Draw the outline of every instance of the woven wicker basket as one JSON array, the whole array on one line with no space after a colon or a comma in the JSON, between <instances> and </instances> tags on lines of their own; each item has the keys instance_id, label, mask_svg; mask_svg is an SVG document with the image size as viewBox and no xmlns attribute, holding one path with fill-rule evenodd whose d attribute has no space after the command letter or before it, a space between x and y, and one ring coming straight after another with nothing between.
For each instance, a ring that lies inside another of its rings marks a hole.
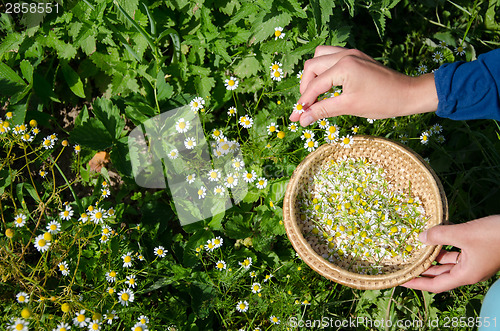
<instances>
[{"instance_id":1,"label":"woven wicker basket","mask_svg":"<svg viewBox=\"0 0 500 331\"><path fill-rule=\"evenodd\" d=\"M284 221L287 234L294 248L305 263L321 275L340 284L359 289L382 289L394 287L404 283L419 275L428 268L435 259L442 246L426 246L413 254L411 260L403 264L397 261L392 265L385 265L384 274L376 275L365 275L347 271L340 263L336 265L328 261L314 251L304 237L297 222L299 209L297 198L299 194L299 189L304 186L309 178L326 162L346 156L353 157L364 157L384 168L395 188L402 191L411 181L411 192L420 198L428 218L428 226L431 227L447 221L448 214L446 197L442 186L436 174L420 156L405 146L387 139L376 137L358 135L353 137L350 147L345 148L337 144L327 144L323 145L304 159L295 170L287 187L284 202Z\"/></svg>"}]
</instances>

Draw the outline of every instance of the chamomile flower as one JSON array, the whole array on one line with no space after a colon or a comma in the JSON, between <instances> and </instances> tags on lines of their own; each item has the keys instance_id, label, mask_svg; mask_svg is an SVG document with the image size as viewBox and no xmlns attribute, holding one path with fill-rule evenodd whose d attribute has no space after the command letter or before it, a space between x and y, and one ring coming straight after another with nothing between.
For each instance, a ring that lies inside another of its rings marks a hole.
<instances>
[{"instance_id":1,"label":"chamomile flower","mask_svg":"<svg viewBox=\"0 0 500 331\"><path fill-rule=\"evenodd\" d=\"M81 146L79 145L75 145L74 148L74 152L75 154L79 154L81 150Z\"/></svg>"},{"instance_id":2,"label":"chamomile flower","mask_svg":"<svg viewBox=\"0 0 500 331\"><path fill-rule=\"evenodd\" d=\"M122 255L123 266L124 268L128 268L132 266L133 257L131 252L129 252L127 253Z\"/></svg>"},{"instance_id":3,"label":"chamomile flower","mask_svg":"<svg viewBox=\"0 0 500 331\"><path fill-rule=\"evenodd\" d=\"M61 219L66 220L70 220L74 213L71 207L72 206L66 205L65 208L65 210L60 212L59 215Z\"/></svg>"},{"instance_id":4,"label":"chamomile flower","mask_svg":"<svg viewBox=\"0 0 500 331\"><path fill-rule=\"evenodd\" d=\"M14 217L14 223L16 227L23 227L25 225L27 217L24 213L17 213Z\"/></svg>"},{"instance_id":5,"label":"chamomile flower","mask_svg":"<svg viewBox=\"0 0 500 331\"><path fill-rule=\"evenodd\" d=\"M244 166L245 165L244 161L239 158L235 158L233 159L232 160L232 165L235 170L241 170Z\"/></svg>"},{"instance_id":6,"label":"chamomile flower","mask_svg":"<svg viewBox=\"0 0 500 331\"><path fill-rule=\"evenodd\" d=\"M445 41L441 40L440 42L439 40L438 46L441 48L446 48L448 45L449 44Z\"/></svg>"},{"instance_id":7,"label":"chamomile flower","mask_svg":"<svg viewBox=\"0 0 500 331\"><path fill-rule=\"evenodd\" d=\"M454 51L456 55L461 55L461 56L465 55L466 52L464 47L461 45L458 46L454 48L456 49Z\"/></svg>"},{"instance_id":8,"label":"chamomile flower","mask_svg":"<svg viewBox=\"0 0 500 331\"><path fill-rule=\"evenodd\" d=\"M271 72L271 79L275 81L281 81L283 77L283 70L280 68Z\"/></svg>"},{"instance_id":9,"label":"chamomile flower","mask_svg":"<svg viewBox=\"0 0 500 331\"><path fill-rule=\"evenodd\" d=\"M273 71L280 69L282 66L282 64L280 62L276 61L272 63L270 67L270 70Z\"/></svg>"},{"instance_id":10,"label":"chamomile flower","mask_svg":"<svg viewBox=\"0 0 500 331\"><path fill-rule=\"evenodd\" d=\"M261 284L259 283L253 283L251 287L253 293L259 293L261 290Z\"/></svg>"},{"instance_id":11,"label":"chamomile flower","mask_svg":"<svg viewBox=\"0 0 500 331\"><path fill-rule=\"evenodd\" d=\"M198 199L202 199L205 198L206 194L206 188L203 186L201 186L197 192L198 196Z\"/></svg>"},{"instance_id":12,"label":"chamomile flower","mask_svg":"<svg viewBox=\"0 0 500 331\"><path fill-rule=\"evenodd\" d=\"M433 52L432 58L434 62L439 63L443 61L444 57L442 53L443 52L437 51L434 54Z\"/></svg>"},{"instance_id":13,"label":"chamomile flower","mask_svg":"<svg viewBox=\"0 0 500 331\"><path fill-rule=\"evenodd\" d=\"M138 322L130 329L133 331L148 331L147 325L144 324L140 322Z\"/></svg>"},{"instance_id":14,"label":"chamomile flower","mask_svg":"<svg viewBox=\"0 0 500 331\"><path fill-rule=\"evenodd\" d=\"M236 306L236 310L238 310L240 312L247 312L249 307L247 301L239 301Z\"/></svg>"},{"instance_id":15,"label":"chamomile flower","mask_svg":"<svg viewBox=\"0 0 500 331\"><path fill-rule=\"evenodd\" d=\"M310 152L314 151L318 146L318 142L316 140L312 139L307 139L305 143L304 144L304 148Z\"/></svg>"},{"instance_id":16,"label":"chamomile flower","mask_svg":"<svg viewBox=\"0 0 500 331\"><path fill-rule=\"evenodd\" d=\"M184 118L180 118L176 123L175 127L176 131L180 133L184 133L188 131L190 128L190 122L185 120Z\"/></svg>"},{"instance_id":17,"label":"chamomile flower","mask_svg":"<svg viewBox=\"0 0 500 331\"><path fill-rule=\"evenodd\" d=\"M169 152L168 157L171 159L176 159L178 156L178 150L174 148L175 149L173 149Z\"/></svg>"},{"instance_id":18,"label":"chamomile flower","mask_svg":"<svg viewBox=\"0 0 500 331\"><path fill-rule=\"evenodd\" d=\"M217 169L213 169L209 171L208 176L207 176L210 181L218 181L221 177L221 171Z\"/></svg>"},{"instance_id":19,"label":"chamomile flower","mask_svg":"<svg viewBox=\"0 0 500 331\"><path fill-rule=\"evenodd\" d=\"M270 125L267 126L268 135L270 135L277 131L279 127L275 122L271 122Z\"/></svg>"},{"instance_id":20,"label":"chamomile flower","mask_svg":"<svg viewBox=\"0 0 500 331\"><path fill-rule=\"evenodd\" d=\"M58 221L54 220L50 222L49 222L46 227L47 231L51 233L52 234L56 234L60 231L61 227L61 225Z\"/></svg>"},{"instance_id":21,"label":"chamomile flower","mask_svg":"<svg viewBox=\"0 0 500 331\"><path fill-rule=\"evenodd\" d=\"M264 281L265 282L269 281L273 276L272 274L269 274L265 276Z\"/></svg>"},{"instance_id":22,"label":"chamomile flower","mask_svg":"<svg viewBox=\"0 0 500 331\"><path fill-rule=\"evenodd\" d=\"M279 39L283 39L285 35L285 33L283 33L283 28L279 26L280 27L275 27L274 30L275 30L274 33L275 40Z\"/></svg>"},{"instance_id":23,"label":"chamomile flower","mask_svg":"<svg viewBox=\"0 0 500 331\"><path fill-rule=\"evenodd\" d=\"M242 177L243 177L243 180L248 183L251 183L255 181L257 175L255 171L253 170L252 169L249 173L249 171L245 171L245 172Z\"/></svg>"},{"instance_id":24,"label":"chamomile flower","mask_svg":"<svg viewBox=\"0 0 500 331\"><path fill-rule=\"evenodd\" d=\"M253 124L253 120L250 116L246 115L242 116L241 116L239 120L239 124L243 127L249 129L247 128L251 128Z\"/></svg>"},{"instance_id":25,"label":"chamomile flower","mask_svg":"<svg viewBox=\"0 0 500 331\"><path fill-rule=\"evenodd\" d=\"M423 74L427 73L428 69L426 65L424 64L422 64L418 66L417 70L418 74Z\"/></svg>"},{"instance_id":26,"label":"chamomile flower","mask_svg":"<svg viewBox=\"0 0 500 331\"><path fill-rule=\"evenodd\" d=\"M160 246L154 248L154 254L158 256L158 257L162 257L162 258L166 256L166 252L168 252L169 251L164 248L164 247L160 245Z\"/></svg>"},{"instance_id":27,"label":"chamomile flower","mask_svg":"<svg viewBox=\"0 0 500 331\"><path fill-rule=\"evenodd\" d=\"M86 223L88 221L89 217L87 213L82 213L80 216L79 221L83 223Z\"/></svg>"},{"instance_id":28,"label":"chamomile flower","mask_svg":"<svg viewBox=\"0 0 500 331\"><path fill-rule=\"evenodd\" d=\"M197 142L196 144L196 139L193 137L188 137L184 142L184 146L188 149L194 149L195 146L196 148Z\"/></svg>"},{"instance_id":29,"label":"chamomile flower","mask_svg":"<svg viewBox=\"0 0 500 331\"><path fill-rule=\"evenodd\" d=\"M201 109L202 109L205 104L205 100L201 97L195 97L190 103L191 108L193 112L195 112Z\"/></svg>"},{"instance_id":30,"label":"chamomile flower","mask_svg":"<svg viewBox=\"0 0 500 331\"><path fill-rule=\"evenodd\" d=\"M292 124L291 122L288 126L288 129L292 132L297 132L298 130L298 125L292 122Z\"/></svg>"},{"instance_id":31,"label":"chamomile flower","mask_svg":"<svg viewBox=\"0 0 500 331\"><path fill-rule=\"evenodd\" d=\"M118 297L120 304L122 304L124 306L128 306L130 302L133 302L134 300L134 294L131 290L127 288L128 289L124 289L118 293Z\"/></svg>"},{"instance_id":32,"label":"chamomile flower","mask_svg":"<svg viewBox=\"0 0 500 331\"><path fill-rule=\"evenodd\" d=\"M264 189L267 185L267 183L268 183L266 178L262 177L261 177L259 178L258 178L256 183L256 187L260 189Z\"/></svg>"},{"instance_id":33,"label":"chamomile flower","mask_svg":"<svg viewBox=\"0 0 500 331\"><path fill-rule=\"evenodd\" d=\"M222 260L220 260L216 262L216 266L215 264L217 270L222 271L220 270L225 270L226 268L226 262Z\"/></svg>"},{"instance_id":34,"label":"chamomile flower","mask_svg":"<svg viewBox=\"0 0 500 331\"><path fill-rule=\"evenodd\" d=\"M55 143L50 137L51 136L48 136L44 138L42 142L42 145L46 150L49 149L53 148Z\"/></svg>"},{"instance_id":35,"label":"chamomile flower","mask_svg":"<svg viewBox=\"0 0 500 331\"><path fill-rule=\"evenodd\" d=\"M299 114L301 114L305 111L304 107L304 103L296 103L294 106L294 107L293 111Z\"/></svg>"},{"instance_id":36,"label":"chamomile flower","mask_svg":"<svg viewBox=\"0 0 500 331\"><path fill-rule=\"evenodd\" d=\"M214 195L217 195L224 196L225 192L225 188L221 185L219 185L214 188Z\"/></svg>"},{"instance_id":37,"label":"chamomile flower","mask_svg":"<svg viewBox=\"0 0 500 331\"><path fill-rule=\"evenodd\" d=\"M352 136L350 135L346 135L340 139L340 145L345 148L350 147L352 142Z\"/></svg>"},{"instance_id":38,"label":"chamomile flower","mask_svg":"<svg viewBox=\"0 0 500 331\"><path fill-rule=\"evenodd\" d=\"M91 320L93 321L89 321L88 328L89 331L100 330L101 330L101 324L99 320Z\"/></svg>"},{"instance_id":39,"label":"chamomile flower","mask_svg":"<svg viewBox=\"0 0 500 331\"><path fill-rule=\"evenodd\" d=\"M51 243L50 241L45 239L44 236L44 234L39 234L35 239L34 243L35 247L38 251L42 253L48 250L51 245Z\"/></svg>"},{"instance_id":40,"label":"chamomile flower","mask_svg":"<svg viewBox=\"0 0 500 331\"><path fill-rule=\"evenodd\" d=\"M252 259L253 258L249 257L245 259L241 262L239 262L239 266L240 265L245 269L249 269L252 264Z\"/></svg>"},{"instance_id":41,"label":"chamomile flower","mask_svg":"<svg viewBox=\"0 0 500 331\"><path fill-rule=\"evenodd\" d=\"M239 82L238 81L235 77L231 76L230 78L225 80L225 86L227 90L235 90L238 86Z\"/></svg>"},{"instance_id":42,"label":"chamomile flower","mask_svg":"<svg viewBox=\"0 0 500 331\"><path fill-rule=\"evenodd\" d=\"M18 303L22 303L24 304L29 302L29 295L25 292L19 292L18 294L17 292L16 298Z\"/></svg>"},{"instance_id":43,"label":"chamomile flower","mask_svg":"<svg viewBox=\"0 0 500 331\"><path fill-rule=\"evenodd\" d=\"M236 116L237 112L237 109L233 106L231 107L229 107L227 113L228 115L232 117L232 116Z\"/></svg>"},{"instance_id":44,"label":"chamomile flower","mask_svg":"<svg viewBox=\"0 0 500 331\"><path fill-rule=\"evenodd\" d=\"M311 130L305 129L307 130L304 130L301 136L301 140L309 140L314 138L315 134Z\"/></svg>"},{"instance_id":45,"label":"chamomile flower","mask_svg":"<svg viewBox=\"0 0 500 331\"><path fill-rule=\"evenodd\" d=\"M436 142L440 143L438 144L443 144L446 140L446 138L442 135L438 135L436 138Z\"/></svg>"},{"instance_id":46,"label":"chamomile flower","mask_svg":"<svg viewBox=\"0 0 500 331\"><path fill-rule=\"evenodd\" d=\"M355 134L359 133L359 126L355 125L357 126L353 126L351 129L352 133Z\"/></svg>"},{"instance_id":47,"label":"chamomile flower","mask_svg":"<svg viewBox=\"0 0 500 331\"><path fill-rule=\"evenodd\" d=\"M98 208L93 210L90 216L91 221L92 221L96 224L103 224L105 219L107 218L107 215L105 210L101 208Z\"/></svg>"},{"instance_id":48,"label":"chamomile flower","mask_svg":"<svg viewBox=\"0 0 500 331\"><path fill-rule=\"evenodd\" d=\"M13 322L8 323L7 328L8 326L8 330L23 331L27 331L29 330L28 325L29 327L29 322L21 318L17 318L14 320L11 321Z\"/></svg>"},{"instance_id":49,"label":"chamomile flower","mask_svg":"<svg viewBox=\"0 0 500 331\"><path fill-rule=\"evenodd\" d=\"M303 70L301 70L297 73L296 77L300 80L299 82L301 82L301 81L303 74Z\"/></svg>"},{"instance_id":50,"label":"chamomile flower","mask_svg":"<svg viewBox=\"0 0 500 331\"><path fill-rule=\"evenodd\" d=\"M214 139L218 141L219 141L224 138L224 135L222 131L218 129L213 129L211 134L213 138Z\"/></svg>"},{"instance_id":51,"label":"chamomile flower","mask_svg":"<svg viewBox=\"0 0 500 331\"><path fill-rule=\"evenodd\" d=\"M66 276L70 274L68 263L65 261L63 261L59 263L58 266L59 271L61 272L63 276Z\"/></svg>"},{"instance_id":52,"label":"chamomile flower","mask_svg":"<svg viewBox=\"0 0 500 331\"><path fill-rule=\"evenodd\" d=\"M118 319L118 315L117 315L115 310L112 310L110 313L109 309L105 315L104 313L104 320L106 320L106 323L110 325L112 324L113 320Z\"/></svg>"},{"instance_id":53,"label":"chamomile flower","mask_svg":"<svg viewBox=\"0 0 500 331\"><path fill-rule=\"evenodd\" d=\"M102 188L101 191L101 196L104 198L106 198L110 196L110 192L109 188Z\"/></svg>"},{"instance_id":54,"label":"chamomile flower","mask_svg":"<svg viewBox=\"0 0 500 331\"><path fill-rule=\"evenodd\" d=\"M280 319L274 315L270 316L270 322L275 325L281 324L280 323Z\"/></svg>"},{"instance_id":55,"label":"chamomile flower","mask_svg":"<svg viewBox=\"0 0 500 331\"><path fill-rule=\"evenodd\" d=\"M433 125L430 129L431 134L437 134L441 133L443 129L442 125L441 125L437 123Z\"/></svg>"},{"instance_id":56,"label":"chamomile flower","mask_svg":"<svg viewBox=\"0 0 500 331\"><path fill-rule=\"evenodd\" d=\"M10 111L6 113L5 116L6 120L9 120L13 118L13 113Z\"/></svg>"},{"instance_id":57,"label":"chamomile flower","mask_svg":"<svg viewBox=\"0 0 500 331\"><path fill-rule=\"evenodd\" d=\"M125 282L129 287L134 288L138 285L137 284L136 280L135 275L130 275L126 276L127 280Z\"/></svg>"},{"instance_id":58,"label":"chamomile flower","mask_svg":"<svg viewBox=\"0 0 500 331\"><path fill-rule=\"evenodd\" d=\"M317 123L321 129L327 129L330 125L328 120L324 118L323 119L319 119L317 122Z\"/></svg>"},{"instance_id":59,"label":"chamomile flower","mask_svg":"<svg viewBox=\"0 0 500 331\"><path fill-rule=\"evenodd\" d=\"M196 177L196 174L194 173L186 176L186 181L190 184L191 184L195 181Z\"/></svg>"},{"instance_id":60,"label":"chamomile flower","mask_svg":"<svg viewBox=\"0 0 500 331\"><path fill-rule=\"evenodd\" d=\"M420 139L420 142L424 145L426 145L428 142L430 137L430 133L427 131L423 131L421 135L419 139Z\"/></svg>"},{"instance_id":61,"label":"chamomile flower","mask_svg":"<svg viewBox=\"0 0 500 331\"><path fill-rule=\"evenodd\" d=\"M39 175L43 178L45 178L47 174L48 173L44 170L43 169L39 170Z\"/></svg>"},{"instance_id":62,"label":"chamomile flower","mask_svg":"<svg viewBox=\"0 0 500 331\"><path fill-rule=\"evenodd\" d=\"M87 317L85 316L86 310L83 309L78 312L75 313L76 317L73 318L73 324L81 328L84 327L86 327L90 322L90 317Z\"/></svg>"},{"instance_id":63,"label":"chamomile flower","mask_svg":"<svg viewBox=\"0 0 500 331\"><path fill-rule=\"evenodd\" d=\"M228 188L235 188L238 183L238 179L236 175L236 174L231 173L227 175L224 181L224 185Z\"/></svg>"},{"instance_id":64,"label":"chamomile flower","mask_svg":"<svg viewBox=\"0 0 500 331\"><path fill-rule=\"evenodd\" d=\"M111 270L106 273L106 280L111 283L116 281L117 276L117 272L113 270Z\"/></svg>"},{"instance_id":65,"label":"chamomile flower","mask_svg":"<svg viewBox=\"0 0 500 331\"><path fill-rule=\"evenodd\" d=\"M54 331L67 331L71 329L71 327L68 323L62 322L60 323L55 327L57 328L52 330Z\"/></svg>"},{"instance_id":66,"label":"chamomile flower","mask_svg":"<svg viewBox=\"0 0 500 331\"><path fill-rule=\"evenodd\" d=\"M139 318L138 316L138 320L140 324L147 325L149 322L149 318L147 316L143 315L142 314Z\"/></svg>"}]
</instances>

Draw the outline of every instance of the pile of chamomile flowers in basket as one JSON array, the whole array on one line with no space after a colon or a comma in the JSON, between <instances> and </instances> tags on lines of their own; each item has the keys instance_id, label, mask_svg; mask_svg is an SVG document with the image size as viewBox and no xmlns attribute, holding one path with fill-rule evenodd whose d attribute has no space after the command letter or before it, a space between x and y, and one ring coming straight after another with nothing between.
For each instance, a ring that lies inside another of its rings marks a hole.
<instances>
[{"instance_id":1,"label":"pile of chamomile flowers in basket","mask_svg":"<svg viewBox=\"0 0 500 331\"><path fill-rule=\"evenodd\" d=\"M345 157L341 159L324 162L302 187L298 195L299 213L298 223L305 238L315 252L327 260L352 272L371 275L380 274L399 269L409 262L414 254L425 245L418 240L418 235L426 229L427 219L422 203L419 198L411 194L411 183L407 194L396 189L383 167L365 158Z\"/></svg>"}]
</instances>

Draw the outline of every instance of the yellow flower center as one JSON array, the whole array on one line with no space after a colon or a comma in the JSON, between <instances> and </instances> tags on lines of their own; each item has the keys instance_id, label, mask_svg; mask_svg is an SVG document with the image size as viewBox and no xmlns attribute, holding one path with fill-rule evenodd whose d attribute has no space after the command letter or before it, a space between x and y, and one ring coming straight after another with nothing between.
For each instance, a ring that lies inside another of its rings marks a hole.
<instances>
[{"instance_id":1,"label":"yellow flower center","mask_svg":"<svg viewBox=\"0 0 500 331\"><path fill-rule=\"evenodd\" d=\"M278 37L283 33L279 30L276 30L274 34L275 34L276 37Z\"/></svg>"},{"instance_id":2,"label":"yellow flower center","mask_svg":"<svg viewBox=\"0 0 500 331\"><path fill-rule=\"evenodd\" d=\"M102 212L98 212L95 214L95 218L97 219L101 219L103 215L102 216Z\"/></svg>"},{"instance_id":3,"label":"yellow flower center","mask_svg":"<svg viewBox=\"0 0 500 331\"><path fill-rule=\"evenodd\" d=\"M69 215L69 211L67 210L66 209L63 213L64 217L68 217Z\"/></svg>"},{"instance_id":4,"label":"yellow flower center","mask_svg":"<svg viewBox=\"0 0 500 331\"><path fill-rule=\"evenodd\" d=\"M269 131L272 132L276 131L276 127L274 126L270 126Z\"/></svg>"},{"instance_id":5,"label":"yellow flower center","mask_svg":"<svg viewBox=\"0 0 500 331\"><path fill-rule=\"evenodd\" d=\"M304 109L303 108L302 104L297 104L296 109L300 111L300 110Z\"/></svg>"},{"instance_id":6,"label":"yellow flower center","mask_svg":"<svg viewBox=\"0 0 500 331\"><path fill-rule=\"evenodd\" d=\"M121 299L124 301L128 301L129 299L129 295L128 293L124 293L121 295Z\"/></svg>"},{"instance_id":7,"label":"yellow flower center","mask_svg":"<svg viewBox=\"0 0 500 331\"><path fill-rule=\"evenodd\" d=\"M220 135L220 131L219 130L215 130L213 133L214 136L218 137Z\"/></svg>"},{"instance_id":8,"label":"yellow flower center","mask_svg":"<svg viewBox=\"0 0 500 331\"><path fill-rule=\"evenodd\" d=\"M235 81L231 79L231 80L228 81L228 85L230 86L234 86L235 85Z\"/></svg>"},{"instance_id":9,"label":"yellow flower center","mask_svg":"<svg viewBox=\"0 0 500 331\"><path fill-rule=\"evenodd\" d=\"M163 250L162 249L158 249L157 252L158 255L162 255L163 254Z\"/></svg>"},{"instance_id":10,"label":"yellow flower center","mask_svg":"<svg viewBox=\"0 0 500 331\"><path fill-rule=\"evenodd\" d=\"M346 137L344 138L343 139L343 143L346 145L350 143L350 139Z\"/></svg>"},{"instance_id":11,"label":"yellow flower center","mask_svg":"<svg viewBox=\"0 0 500 331\"><path fill-rule=\"evenodd\" d=\"M227 180L228 183L231 184L234 182L234 178L231 176L232 177L228 177Z\"/></svg>"},{"instance_id":12,"label":"yellow flower center","mask_svg":"<svg viewBox=\"0 0 500 331\"><path fill-rule=\"evenodd\" d=\"M276 70L275 72L274 70L274 77L280 77L280 72Z\"/></svg>"},{"instance_id":13,"label":"yellow flower center","mask_svg":"<svg viewBox=\"0 0 500 331\"><path fill-rule=\"evenodd\" d=\"M203 195L204 191L201 189L198 190L198 195L201 195L199 196Z\"/></svg>"},{"instance_id":14,"label":"yellow flower center","mask_svg":"<svg viewBox=\"0 0 500 331\"><path fill-rule=\"evenodd\" d=\"M260 180L259 183L260 185L264 185L265 182L262 180Z\"/></svg>"},{"instance_id":15,"label":"yellow flower center","mask_svg":"<svg viewBox=\"0 0 500 331\"><path fill-rule=\"evenodd\" d=\"M306 139L310 139L311 138L311 134L307 132L306 133L305 131L304 136Z\"/></svg>"},{"instance_id":16,"label":"yellow flower center","mask_svg":"<svg viewBox=\"0 0 500 331\"><path fill-rule=\"evenodd\" d=\"M110 277L116 277L116 272L115 271L111 271L109 274Z\"/></svg>"},{"instance_id":17,"label":"yellow flower center","mask_svg":"<svg viewBox=\"0 0 500 331\"><path fill-rule=\"evenodd\" d=\"M79 322L83 322L85 320L85 316L83 314L79 314L77 318L78 323Z\"/></svg>"},{"instance_id":18,"label":"yellow flower center","mask_svg":"<svg viewBox=\"0 0 500 331\"><path fill-rule=\"evenodd\" d=\"M218 263L217 266L218 267L216 268L223 269L224 266L223 263Z\"/></svg>"},{"instance_id":19,"label":"yellow flower center","mask_svg":"<svg viewBox=\"0 0 500 331\"><path fill-rule=\"evenodd\" d=\"M197 108L199 106L198 102L194 102L193 105L193 107Z\"/></svg>"},{"instance_id":20,"label":"yellow flower center","mask_svg":"<svg viewBox=\"0 0 500 331\"><path fill-rule=\"evenodd\" d=\"M124 257L124 262L128 263L131 262L131 257L127 255L127 256Z\"/></svg>"},{"instance_id":21,"label":"yellow flower center","mask_svg":"<svg viewBox=\"0 0 500 331\"><path fill-rule=\"evenodd\" d=\"M46 241L44 239L40 239L38 242L38 245L41 247L45 247L46 245Z\"/></svg>"},{"instance_id":22,"label":"yellow flower center","mask_svg":"<svg viewBox=\"0 0 500 331\"><path fill-rule=\"evenodd\" d=\"M306 144L308 144L308 147L314 147L314 142L312 141L310 141Z\"/></svg>"},{"instance_id":23,"label":"yellow flower center","mask_svg":"<svg viewBox=\"0 0 500 331\"><path fill-rule=\"evenodd\" d=\"M49 232L45 232L43 236L43 238L47 241L51 241L52 239L52 234Z\"/></svg>"},{"instance_id":24,"label":"yellow flower center","mask_svg":"<svg viewBox=\"0 0 500 331\"><path fill-rule=\"evenodd\" d=\"M109 294L113 294L114 293L114 289L113 288L109 288L108 291Z\"/></svg>"}]
</instances>

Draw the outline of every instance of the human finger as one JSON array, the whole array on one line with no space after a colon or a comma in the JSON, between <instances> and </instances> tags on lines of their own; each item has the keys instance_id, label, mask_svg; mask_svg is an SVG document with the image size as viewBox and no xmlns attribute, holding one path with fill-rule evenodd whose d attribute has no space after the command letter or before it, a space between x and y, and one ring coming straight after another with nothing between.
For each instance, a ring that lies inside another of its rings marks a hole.
<instances>
[{"instance_id":1,"label":"human finger","mask_svg":"<svg viewBox=\"0 0 500 331\"><path fill-rule=\"evenodd\" d=\"M333 54L347 50L347 48L339 46L333 46L321 45L316 47L314 57L318 57L320 56Z\"/></svg>"},{"instance_id":2,"label":"human finger","mask_svg":"<svg viewBox=\"0 0 500 331\"><path fill-rule=\"evenodd\" d=\"M444 264L440 265L436 265L432 266L421 274L421 276L432 277L434 277L440 275L444 273L448 273L456 265L452 264Z\"/></svg>"},{"instance_id":3,"label":"human finger","mask_svg":"<svg viewBox=\"0 0 500 331\"><path fill-rule=\"evenodd\" d=\"M460 255L460 252L451 252L443 250L442 249L436 258L436 261L441 264L456 264L458 263L458 259Z\"/></svg>"},{"instance_id":4,"label":"human finger","mask_svg":"<svg viewBox=\"0 0 500 331\"><path fill-rule=\"evenodd\" d=\"M438 225L431 228L423 232L419 236L419 240L425 244L436 245L452 245L460 248L464 248L468 240L469 233L468 229L470 225L467 222L462 224L446 225Z\"/></svg>"},{"instance_id":5,"label":"human finger","mask_svg":"<svg viewBox=\"0 0 500 331\"><path fill-rule=\"evenodd\" d=\"M463 277L464 276L459 276L454 272L448 272L439 275L435 277L421 277L415 278L401 285L401 286L409 288L438 293L451 290L451 289L467 284Z\"/></svg>"},{"instance_id":6,"label":"human finger","mask_svg":"<svg viewBox=\"0 0 500 331\"><path fill-rule=\"evenodd\" d=\"M333 98L329 98L317 102L308 107L306 111L300 115L296 113L290 119L295 119L300 121L301 126L305 127L309 125L315 121L323 118L327 118L335 116L345 115L346 113L342 110L346 108L344 105L350 97L347 95L341 95Z\"/></svg>"}]
</instances>

